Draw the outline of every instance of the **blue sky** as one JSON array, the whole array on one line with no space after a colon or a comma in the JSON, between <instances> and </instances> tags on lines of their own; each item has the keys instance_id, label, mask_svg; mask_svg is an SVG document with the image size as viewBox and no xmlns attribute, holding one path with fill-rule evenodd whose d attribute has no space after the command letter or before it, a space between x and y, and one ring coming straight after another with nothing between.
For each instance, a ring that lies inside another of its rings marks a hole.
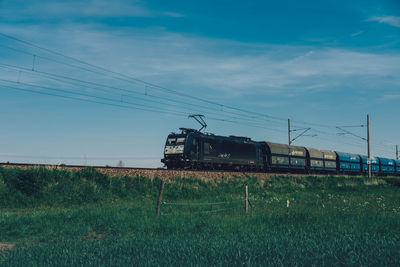
<instances>
[{"instance_id":1,"label":"blue sky","mask_svg":"<svg viewBox=\"0 0 400 267\"><path fill-rule=\"evenodd\" d=\"M208 125L207 131L223 135L244 135L254 139L287 143L287 118L291 118L294 128L311 127L310 134L318 136L298 138L294 144L319 148L366 154L366 143L360 139L350 136L338 136L336 126L365 124L367 112L371 117L372 153L377 156L394 157L395 144L399 143L400 61L400 5L398 1L179 1L12 1L0 0L0 32L37 45L122 74L125 78L84 70L92 68L71 59L45 51L0 35L0 117L3 126L0 132L0 161L116 165L120 158L128 166L159 167L166 135L180 127L197 127L195 122L186 117L192 113L205 113ZM166 88L170 91L128 80L127 76ZM95 104L93 100L111 99L115 105ZM350 128L356 135L365 136L365 128ZM54 97L47 93L55 93L79 99ZM226 107L235 107L254 113L246 113ZM217 106L195 98L221 103Z\"/></svg>"}]
</instances>

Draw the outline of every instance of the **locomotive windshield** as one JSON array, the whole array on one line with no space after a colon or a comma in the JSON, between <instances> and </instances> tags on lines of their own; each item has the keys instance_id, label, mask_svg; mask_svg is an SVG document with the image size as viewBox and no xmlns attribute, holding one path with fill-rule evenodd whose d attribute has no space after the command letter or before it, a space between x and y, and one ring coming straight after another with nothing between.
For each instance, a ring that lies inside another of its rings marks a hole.
<instances>
[{"instance_id":1,"label":"locomotive windshield","mask_svg":"<svg viewBox=\"0 0 400 267\"><path fill-rule=\"evenodd\" d=\"M167 143L168 146L182 145L186 144L185 143L186 138L184 137L180 137L182 138L168 138Z\"/></svg>"},{"instance_id":2,"label":"locomotive windshield","mask_svg":"<svg viewBox=\"0 0 400 267\"><path fill-rule=\"evenodd\" d=\"M167 143L167 145L171 146L172 145L176 145L176 138L168 138Z\"/></svg>"},{"instance_id":3,"label":"locomotive windshield","mask_svg":"<svg viewBox=\"0 0 400 267\"><path fill-rule=\"evenodd\" d=\"M177 138L176 144L179 145L184 145L185 143L186 138L182 137L184 138Z\"/></svg>"}]
</instances>

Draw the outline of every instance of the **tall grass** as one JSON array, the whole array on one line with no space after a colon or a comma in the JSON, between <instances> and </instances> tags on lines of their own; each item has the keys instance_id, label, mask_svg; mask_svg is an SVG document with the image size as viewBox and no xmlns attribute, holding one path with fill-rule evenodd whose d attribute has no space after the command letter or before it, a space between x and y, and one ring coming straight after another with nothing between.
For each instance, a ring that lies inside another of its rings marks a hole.
<instances>
[{"instance_id":1,"label":"tall grass","mask_svg":"<svg viewBox=\"0 0 400 267\"><path fill-rule=\"evenodd\" d=\"M118 199L153 198L157 196L160 178L151 179L144 177L116 177L112 178L92 168L88 168L77 171L70 171L63 169L32 168L26 169L0 167L0 208L14 208L48 206L65 206L107 202ZM374 178L369 180L357 177L329 176L324 177L318 176L293 177L289 176L275 176L268 179L260 179L255 177L239 178L224 178L205 181L194 178L172 178L167 181L167 186L164 193L164 198L175 200L179 199L190 200L200 199L205 196L216 199L221 199L241 196L245 185L249 185L252 195L260 199L267 198L274 194L284 195L299 192L310 192L330 190L343 191L367 191L371 189L384 188L392 185L397 186L398 178Z\"/></svg>"},{"instance_id":2,"label":"tall grass","mask_svg":"<svg viewBox=\"0 0 400 267\"><path fill-rule=\"evenodd\" d=\"M91 168L75 172L36 168L24 170L0 168L0 242L17 244L13 251L0 250L0 266L69 266L73 265L96 266L167 266L171 265L198 266L220 265L275 266L330 266L334 265L357 266L397 266L400 261L400 192L396 178L375 178L368 180L357 177L298 177L278 176L265 180L252 177L227 179L223 178L206 181L190 178L175 178L167 180L163 201L184 204L215 202L228 202L220 207L228 209L219 211L220 206L173 206L162 205L163 216L155 217L155 205L160 179L149 179L145 177L123 177L111 178ZM243 211L243 185L248 185L253 207L246 216ZM290 200L290 208L286 208L286 200Z\"/></svg>"}]
</instances>

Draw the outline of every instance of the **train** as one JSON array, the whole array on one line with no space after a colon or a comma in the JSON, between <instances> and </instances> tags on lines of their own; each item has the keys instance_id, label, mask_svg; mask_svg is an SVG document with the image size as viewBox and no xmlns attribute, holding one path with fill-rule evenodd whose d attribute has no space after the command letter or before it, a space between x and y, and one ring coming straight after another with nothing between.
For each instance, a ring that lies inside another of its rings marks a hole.
<instances>
[{"instance_id":1,"label":"train","mask_svg":"<svg viewBox=\"0 0 400 267\"><path fill-rule=\"evenodd\" d=\"M306 147L275 143L264 141L254 141L247 137L235 136L220 136L187 128L180 128L181 133L172 133L168 135L164 149L164 158L160 161L169 169L217 170L230 171L275 172L306 173L341 174L360 175L368 175L368 160L367 156L328 150L324 150ZM393 175L400 176L400 160L377 157L370 159L371 171L373 175L386 176Z\"/></svg>"}]
</instances>

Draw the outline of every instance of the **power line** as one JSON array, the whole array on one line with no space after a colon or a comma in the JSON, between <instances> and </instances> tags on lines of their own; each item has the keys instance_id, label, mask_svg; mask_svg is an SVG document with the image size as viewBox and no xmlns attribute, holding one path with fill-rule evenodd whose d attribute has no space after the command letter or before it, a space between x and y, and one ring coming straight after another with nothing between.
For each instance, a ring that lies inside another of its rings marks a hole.
<instances>
[{"instance_id":1,"label":"power line","mask_svg":"<svg viewBox=\"0 0 400 267\"><path fill-rule=\"evenodd\" d=\"M351 132L343 128L346 126L343 126L336 126L336 128L342 131L342 133L338 133L338 135L344 135L348 134L361 139L365 141L367 141L367 139ZM360 126L347 126L348 127L365 127L362 125Z\"/></svg>"},{"instance_id":2,"label":"power line","mask_svg":"<svg viewBox=\"0 0 400 267\"><path fill-rule=\"evenodd\" d=\"M42 156L32 155L26 155L6 154L0 154L0 157L15 158L22 158L43 159L54 159L75 160L83 160L81 159L90 160L145 160L160 159L160 157L154 157L156 156L148 157L137 157L125 156L117 157L119 156L111 157L97 157L77 156L50 156L46 155Z\"/></svg>"},{"instance_id":3,"label":"power line","mask_svg":"<svg viewBox=\"0 0 400 267\"><path fill-rule=\"evenodd\" d=\"M130 90L123 88L112 86L105 85L95 82L87 81L70 77L68 76L62 75L41 71L35 70L33 71L30 69L13 65L6 64L0 63L0 67L16 70L22 71L29 74L35 74L57 81L64 83L71 84L75 86L85 86L83 87L94 89L94 88L87 86L90 85L105 88L108 92L110 88L121 91L125 93L129 93L138 95L143 96L143 94ZM217 115L216 113L212 113L208 110L211 108L194 104L190 104L159 96L146 95L155 98L160 99L171 102L175 102L187 105L199 107L206 110L207 113ZM247 122L249 117L241 114L236 113L228 112L228 114L232 114L244 117ZM153 100L141 98L142 100L159 104L164 104L166 103L161 103ZM137 99L139 97L135 97L128 95L124 95L124 96ZM250 117L252 120L256 119L259 123L262 122L254 117ZM243 120L242 118L232 117L230 118L234 119L238 119ZM103 90L105 89L95 88L98 90ZM74 82L81 83L79 85ZM174 106L180 108L182 106ZM193 113L192 109L189 113ZM72 83L68 80L74 81Z\"/></svg>"},{"instance_id":4,"label":"power line","mask_svg":"<svg viewBox=\"0 0 400 267\"><path fill-rule=\"evenodd\" d=\"M136 83L140 83L156 89L164 91L199 101L210 104L215 105L221 108L225 108L259 116L266 118L274 119L279 120L287 120L282 118L247 110L227 105L201 98L171 89L151 83L145 81L140 79L136 78L117 72L92 64L76 58L65 55L59 52L54 51L47 48L42 47L32 43L0 32L0 35L6 38L11 39L29 46L51 53L87 66L121 77L129 80L123 80L129 82L134 81ZM113 76L112 77L116 79L121 79Z\"/></svg>"},{"instance_id":5,"label":"power line","mask_svg":"<svg viewBox=\"0 0 400 267\"><path fill-rule=\"evenodd\" d=\"M163 114L167 114L179 116L187 116L186 113L180 113L168 110L154 110L146 108L141 108L119 104L114 104L106 102L95 100L69 96L33 90L20 88L15 87L6 85L0 85L5 88L33 93L51 96L75 100L100 104L117 107L151 112ZM226 122L248 126L250 127L261 128L274 131L275 129L262 126L256 124L248 123L244 123L233 120L225 119L214 117L209 117L206 119L210 120ZM105 101L118 102L117 100L100 97L77 93L73 92L69 92L61 89L48 88L44 88L41 86L35 86L46 90L50 90L58 92L74 94L81 96L87 97L91 97L99 99ZM129 102L123 102L123 104L129 104Z\"/></svg>"},{"instance_id":6,"label":"power line","mask_svg":"<svg viewBox=\"0 0 400 267\"><path fill-rule=\"evenodd\" d=\"M17 85L23 85L35 87L47 90L59 92L69 94L74 94L79 96L90 97L102 100L103 101L108 101L116 103L130 104L136 106L142 107L138 110L157 112L161 112L174 113L173 111L162 109L141 104L129 102L123 100L119 100L101 97L88 94L81 93L69 91L67 90L59 89L43 86L32 84L19 82L15 82L10 80L0 79L0 81L11 83ZM242 122L233 121L236 119L241 119L239 118L224 119L213 117L208 117L208 119L227 122L235 123L243 125ZM249 126L254 127L262 128L270 130L274 130L276 129L266 127L255 123L248 123L248 121L245 125ZM188 113L175 111L174 115L178 115L187 116Z\"/></svg>"},{"instance_id":7,"label":"power line","mask_svg":"<svg viewBox=\"0 0 400 267\"><path fill-rule=\"evenodd\" d=\"M139 106L146 108L149 108L147 111L150 111L150 107L151 108L154 108L146 105L139 104L137 103L127 102L123 100L119 100L101 97L88 94L80 93L66 90L53 88L45 86L43 86L32 84L20 82L16 82L9 80L4 79L0 79L0 81L16 84L14 85L23 85L35 87L47 90L65 93L69 94L73 94L86 97L90 97L106 101L129 104ZM184 116L185 113L180 114ZM156 110L160 110L158 109L153 109Z\"/></svg>"},{"instance_id":8,"label":"power line","mask_svg":"<svg viewBox=\"0 0 400 267\"><path fill-rule=\"evenodd\" d=\"M165 111L152 110L148 109L141 108L135 107L119 104L115 104L87 99L80 98L76 97L62 95L51 93L49 93L27 89L19 88L6 85L0 85L4 88L6 88L21 91L45 95L57 97L68 99L76 100L86 102L90 102L92 103L105 105L117 107L124 108L132 109L158 113L165 114ZM174 115L178 115L178 114L174 114ZM181 114L179 114L179 115L183 115Z\"/></svg>"},{"instance_id":9,"label":"power line","mask_svg":"<svg viewBox=\"0 0 400 267\"><path fill-rule=\"evenodd\" d=\"M122 80L128 82L132 82L132 80L138 83L138 82L155 89L160 89L172 93L207 103L219 106L221 109L226 108L233 110L239 111L244 113L251 114L264 118L279 120L286 120L286 119L257 112L247 110L227 105L197 97L180 92L144 81L118 72L112 71L107 69L84 61L73 57L68 56L59 52L54 51L50 49L42 47L27 41L22 40L18 38L2 33L0 33L3 37L11 39L24 44L50 53L76 62L94 68L98 69L105 72L120 76L119 78L112 76L112 78ZM87 71L93 72L93 70L74 65L51 59L46 57L41 57L47 60L51 60L55 62L69 66L78 68ZM323 127L333 127L330 125L320 124L294 120L296 123ZM13 49L13 50L35 56L37 55L23 51L21 51L17 49ZM103 74L98 72L94 71L94 73L99 74ZM122 76L126 79L121 79Z\"/></svg>"}]
</instances>

